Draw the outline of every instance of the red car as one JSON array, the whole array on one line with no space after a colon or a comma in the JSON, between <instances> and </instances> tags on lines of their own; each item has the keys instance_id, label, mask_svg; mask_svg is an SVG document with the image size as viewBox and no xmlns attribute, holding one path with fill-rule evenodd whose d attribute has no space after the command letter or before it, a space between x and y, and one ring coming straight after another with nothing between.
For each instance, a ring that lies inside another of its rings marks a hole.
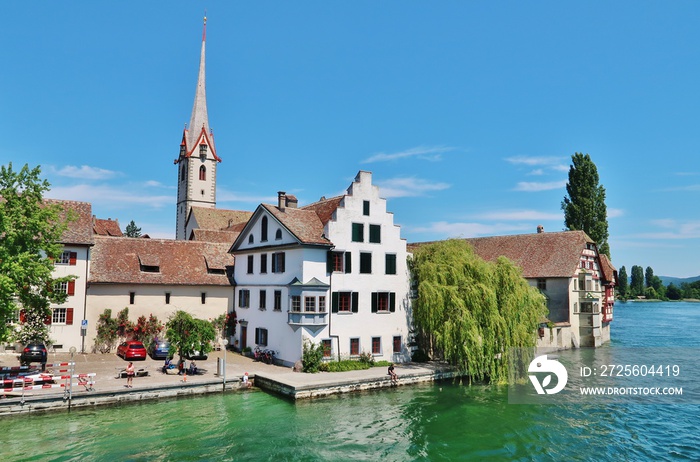
<instances>
[{"instance_id":1,"label":"red car","mask_svg":"<svg viewBox=\"0 0 700 462\"><path fill-rule=\"evenodd\" d=\"M139 359L145 360L147 355L147 351L142 342L138 341L126 341L119 345L117 349L117 356L121 356L124 360L128 360Z\"/></svg>"}]
</instances>

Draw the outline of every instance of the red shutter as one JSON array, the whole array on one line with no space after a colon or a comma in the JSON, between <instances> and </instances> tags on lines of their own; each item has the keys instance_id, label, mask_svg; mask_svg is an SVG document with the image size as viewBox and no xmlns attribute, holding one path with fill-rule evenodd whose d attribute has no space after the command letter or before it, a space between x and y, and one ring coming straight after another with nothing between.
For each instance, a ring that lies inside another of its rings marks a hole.
<instances>
[{"instance_id":1,"label":"red shutter","mask_svg":"<svg viewBox=\"0 0 700 462\"><path fill-rule=\"evenodd\" d=\"M20 310L19 316L19 320L21 323L25 323L26 321L26 314L24 310Z\"/></svg>"},{"instance_id":2,"label":"red shutter","mask_svg":"<svg viewBox=\"0 0 700 462\"><path fill-rule=\"evenodd\" d=\"M44 324L49 325L51 325L52 321L52 317L53 311L47 315L44 321Z\"/></svg>"},{"instance_id":3,"label":"red shutter","mask_svg":"<svg viewBox=\"0 0 700 462\"><path fill-rule=\"evenodd\" d=\"M73 313L74 309L72 308L67 308L66 313L66 324L68 325L72 325L73 323Z\"/></svg>"},{"instance_id":4,"label":"red shutter","mask_svg":"<svg viewBox=\"0 0 700 462\"><path fill-rule=\"evenodd\" d=\"M75 295L75 280L72 280L68 282L68 286L67 293L70 297L71 296Z\"/></svg>"},{"instance_id":5,"label":"red shutter","mask_svg":"<svg viewBox=\"0 0 700 462\"><path fill-rule=\"evenodd\" d=\"M70 256L69 265L74 266L76 265L77 256L77 252L70 252Z\"/></svg>"}]
</instances>

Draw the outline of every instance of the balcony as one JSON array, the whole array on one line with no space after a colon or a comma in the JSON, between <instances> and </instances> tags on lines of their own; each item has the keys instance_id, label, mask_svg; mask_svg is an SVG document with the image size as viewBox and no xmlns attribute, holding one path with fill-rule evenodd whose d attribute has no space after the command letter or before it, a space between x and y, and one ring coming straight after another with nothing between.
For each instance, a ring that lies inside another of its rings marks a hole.
<instances>
[{"instance_id":1,"label":"balcony","mask_svg":"<svg viewBox=\"0 0 700 462\"><path fill-rule=\"evenodd\" d=\"M321 327L328 324L327 318L328 312L302 311L288 311L288 324L291 326L316 326Z\"/></svg>"}]
</instances>

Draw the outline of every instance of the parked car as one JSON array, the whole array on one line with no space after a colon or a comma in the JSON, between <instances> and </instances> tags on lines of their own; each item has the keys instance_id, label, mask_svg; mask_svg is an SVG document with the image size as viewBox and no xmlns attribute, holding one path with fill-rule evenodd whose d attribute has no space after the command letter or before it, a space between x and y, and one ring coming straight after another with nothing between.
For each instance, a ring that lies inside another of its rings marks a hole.
<instances>
[{"instance_id":1,"label":"parked car","mask_svg":"<svg viewBox=\"0 0 700 462\"><path fill-rule=\"evenodd\" d=\"M147 356L147 352L142 342L138 341L126 341L119 345L117 349L117 355L122 357L124 360L128 360L139 359L145 360Z\"/></svg>"},{"instance_id":2,"label":"parked car","mask_svg":"<svg viewBox=\"0 0 700 462\"><path fill-rule=\"evenodd\" d=\"M169 355L170 343L166 341L154 341L150 346L149 355L154 359L166 359Z\"/></svg>"},{"instance_id":3,"label":"parked car","mask_svg":"<svg viewBox=\"0 0 700 462\"><path fill-rule=\"evenodd\" d=\"M190 353L185 355L185 358L191 360L207 360L208 356L206 353L202 353L199 351L194 351Z\"/></svg>"},{"instance_id":4,"label":"parked car","mask_svg":"<svg viewBox=\"0 0 700 462\"><path fill-rule=\"evenodd\" d=\"M33 362L41 363L42 371L44 371L46 366L47 358L47 351L46 347L43 343L33 342L26 345L22 351L20 355L20 364L24 366L24 365L28 365Z\"/></svg>"}]
</instances>

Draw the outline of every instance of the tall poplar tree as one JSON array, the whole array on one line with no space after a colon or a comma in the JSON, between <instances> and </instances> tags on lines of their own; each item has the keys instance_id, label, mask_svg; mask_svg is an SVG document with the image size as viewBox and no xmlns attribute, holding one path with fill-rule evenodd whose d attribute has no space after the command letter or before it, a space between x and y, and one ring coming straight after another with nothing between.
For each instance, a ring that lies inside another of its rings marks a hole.
<instances>
[{"instance_id":1,"label":"tall poplar tree","mask_svg":"<svg viewBox=\"0 0 700 462\"><path fill-rule=\"evenodd\" d=\"M637 296L644 295L645 289L645 284L644 271L642 267L637 265L633 265L631 269L631 273L630 292L632 296Z\"/></svg>"},{"instance_id":2,"label":"tall poplar tree","mask_svg":"<svg viewBox=\"0 0 700 462\"><path fill-rule=\"evenodd\" d=\"M610 251L608 241L609 234L608 230L607 211L605 201L606 195L605 188L599 184L599 177L596 166L588 154L575 153L572 157L572 164L569 170L567 187L567 194L561 204L565 217L565 225L568 230L584 230L597 244L600 252L610 257Z\"/></svg>"},{"instance_id":3,"label":"tall poplar tree","mask_svg":"<svg viewBox=\"0 0 700 462\"><path fill-rule=\"evenodd\" d=\"M40 167L30 168L25 164L20 171L15 171L11 163L0 168L0 341L9 340L8 322L16 320L19 308L24 312L22 329L15 340L24 342L28 340L48 341L48 330L44 322L50 314L50 303L64 303L67 294L52 290L57 283L69 281L75 277L53 278L54 260L61 255L63 248L59 241L67 225L61 218L61 205L43 202L43 195L49 188L49 182L40 178Z\"/></svg>"},{"instance_id":4,"label":"tall poplar tree","mask_svg":"<svg viewBox=\"0 0 700 462\"><path fill-rule=\"evenodd\" d=\"M620 298L626 299L628 294L629 288L629 284L627 272L625 266L623 266L619 269L618 276L618 286L617 291Z\"/></svg>"},{"instance_id":5,"label":"tall poplar tree","mask_svg":"<svg viewBox=\"0 0 700 462\"><path fill-rule=\"evenodd\" d=\"M523 278L521 269L503 256L494 263L486 262L475 255L470 245L464 240L453 239L420 246L414 253L411 263L412 274L418 285L418 296L413 305L413 322L422 348L433 358L443 358L476 380L487 379L496 382L505 382L514 371L509 369L518 350L536 345L537 326L547 314L544 297Z\"/></svg>"}]
</instances>

